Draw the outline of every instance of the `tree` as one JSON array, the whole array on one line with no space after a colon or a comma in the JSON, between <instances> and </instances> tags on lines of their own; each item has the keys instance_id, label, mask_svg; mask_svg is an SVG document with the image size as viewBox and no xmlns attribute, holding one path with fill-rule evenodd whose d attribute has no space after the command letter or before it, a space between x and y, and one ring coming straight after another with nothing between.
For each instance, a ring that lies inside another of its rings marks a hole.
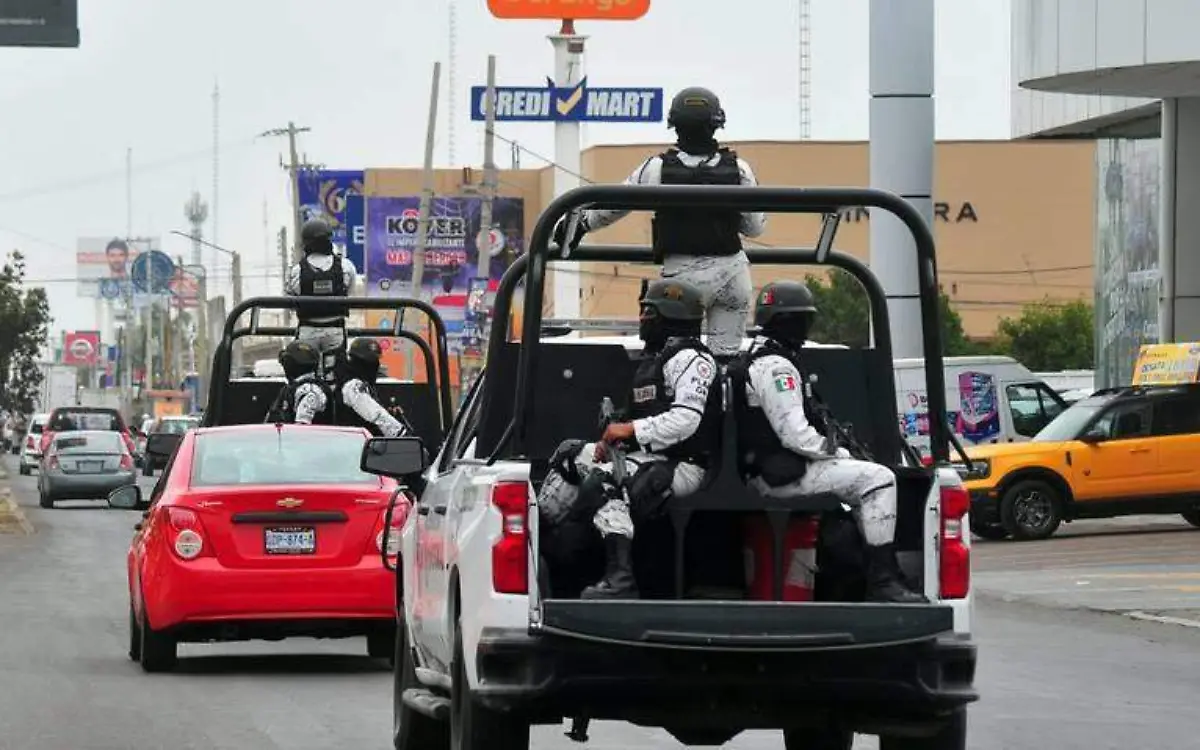
<instances>
[{"instance_id":1,"label":"tree","mask_svg":"<svg viewBox=\"0 0 1200 750\"><path fill-rule=\"evenodd\" d=\"M1017 318L1003 318L998 325L998 339L1007 353L1034 371L1054 371L1070 369L1090 369L1094 367L1094 313L1092 305L1082 300L1063 303L1047 300L1025 306Z\"/></svg>"},{"instance_id":2,"label":"tree","mask_svg":"<svg viewBox=\"0 0 1200 750\"><path fill-rule=\"evenodd\" d=\"M819 311L811 336L814 340L826 343L840 343L855 347L866 347L869 343L869 304L865 291L853 276L839 269L831 272L828 283L815 276L807 276L805 282L813 294ZM951 356L986 353L989 346L966 338L961 317L952 307L948 296L943 293L940 297L940 312L944 355Z\"/></svg>"},{"instance_id":3,"label":"tree","mask_svg":"<svg viewBox=\"0 0 1200 750\"><path fill-rule=\"evenodd\" d=\"M21 414L32 413L43 378L38 362L42 351L46 347L51 319L48 299L43 288L24 289L26 270L23 254L14 250L9 254L0 270L0 409Z\"/></svg>"}]
</instances>

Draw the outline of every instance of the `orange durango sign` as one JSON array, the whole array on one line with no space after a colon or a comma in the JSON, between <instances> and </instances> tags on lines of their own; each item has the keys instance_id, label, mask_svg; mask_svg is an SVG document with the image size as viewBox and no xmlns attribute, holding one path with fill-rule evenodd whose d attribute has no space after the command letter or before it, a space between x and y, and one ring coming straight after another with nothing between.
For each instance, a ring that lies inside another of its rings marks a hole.
<instances>
[{"instance_id":1,"label":"orange durango sign","mask_svg":"<svg viewBox=\"0 0 1200 750\"><path fill-rule=\"evenodd\" d=\"M639 19L648 12L651 0L488 0L488 7L494 17L505 19L561 19L584 20L615 20L626 21Z\"/></svg>"}]
</instances>

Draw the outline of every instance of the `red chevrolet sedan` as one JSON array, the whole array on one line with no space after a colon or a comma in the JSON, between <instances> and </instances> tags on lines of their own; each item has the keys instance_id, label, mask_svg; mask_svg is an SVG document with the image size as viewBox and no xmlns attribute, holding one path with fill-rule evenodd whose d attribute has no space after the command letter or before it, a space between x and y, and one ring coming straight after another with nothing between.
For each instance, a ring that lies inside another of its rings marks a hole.
<instances>
[{"instance_id":1,"label":"red chevrolet sedan","mask_svg":"<svg viewBox=\"0 0 1200 750\"><path fill-rule=\"evenodd\" d=\"M150 498L144 501L136 485L113 491L108 501L115 508L146 510L128 552L130 656L148 672L168 671L175 665L178 643L263 639L366 636L368 655L383 659L392 657L395 621L394 567L400 529L411 506L409 496L400 493L385 531L386 509L399 488L394 481L361 472L358 465L368 433L358 428L265 424L197 429L183 435ZM382 559L386 544L390 565Z\"/></svg>"}]
</instances>

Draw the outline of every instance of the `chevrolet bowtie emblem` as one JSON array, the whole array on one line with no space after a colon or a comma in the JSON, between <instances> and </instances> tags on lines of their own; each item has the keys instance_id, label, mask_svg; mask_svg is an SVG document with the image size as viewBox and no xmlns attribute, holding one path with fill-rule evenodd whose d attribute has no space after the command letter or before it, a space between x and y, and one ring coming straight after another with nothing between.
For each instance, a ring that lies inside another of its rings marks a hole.
<instances>
[{"instance_id":1,"label":"chevrolet bowtie emblem","mask_svg":"<svg viewBox=\"0 0 1200 750\"><path fill-rule=\"evenodd\" d=\"M290 509L300 507L305 502L301 499L291 498L284 498L276 502L277 506Z\"/></svg>"}]
</instances>

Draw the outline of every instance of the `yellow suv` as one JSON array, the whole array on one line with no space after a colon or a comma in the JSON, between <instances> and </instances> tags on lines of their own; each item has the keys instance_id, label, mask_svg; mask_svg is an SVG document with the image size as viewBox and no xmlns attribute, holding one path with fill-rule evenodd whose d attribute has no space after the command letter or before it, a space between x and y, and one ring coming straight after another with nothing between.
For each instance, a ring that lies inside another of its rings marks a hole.
<instances>
[{"instance_id":1,"label":"yellow suv","mask_svg":"<svg viewBox=\"0 0 1200 750\"><path fill-rule=\"evenodd\" d=\"M1050 537L1063 521L1137 514L1177 513L1194 526L1200 524L1200 385L1129 387L1101 391L1062 412L1029 442L977 446L966 450L972 464L956 464L971 496L971 529L976 535L986 539L1036 540Z\"/></svg>"}]
</instances>

